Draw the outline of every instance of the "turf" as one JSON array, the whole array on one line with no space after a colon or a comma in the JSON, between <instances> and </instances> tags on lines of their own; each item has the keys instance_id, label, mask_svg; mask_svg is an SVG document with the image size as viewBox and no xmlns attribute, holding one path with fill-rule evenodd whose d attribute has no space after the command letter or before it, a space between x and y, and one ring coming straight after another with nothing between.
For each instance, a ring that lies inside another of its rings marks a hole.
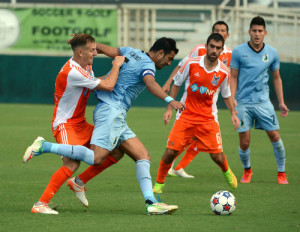
<instances>
[{"instance_id":1,"label":"turf","mask_svg":"<svg viewBox=\"0 0 300 232\"><path fill-rule=\"evenodd\" d=\"M52 206L57 206L60 215L41 215L31 214L30 210L34 202L38 200L51 176L61 165L60 157L51 153L35 158L26 164L22 163L22 156L26 148L39 134L50 141L54 141L51 131L51 125L53 105L44 105L0 104L1 157L0 168L0 231L129 231L264 231L300 231L300 193L299 122L300 112L291 112L286 119L279 118L281 128L280 133L286 148L287 158L286 170L290 185L277 185L276 164L271 145L264 131L252 131L251 147L253 175L251 184L239 184L238 189L233 191L228 187L218 166L211 161L208 154L200 153L186 169L188 173L195 175L195 179L167 178L165 190L161 196L164 202L179 205L179 210L174 215L146 216L144 203L135 174L135 164L130 158L125 157L118 164L113 166L88 183L87 197L90 205L88 209L84 208L77 200L71 191L64 185L52 200ZM128 114L128 124L146 146L152 158L151 172L154 183L160 158L165 148L167 137L172 125L165 127L162 121L164 108L132 108ZM227 111L220 109L219 116L224 148L231 168L239 180L243 172L237 151L238 143L238 136L231 126L230 117ZM234 194L237 200L237 209L231 216L215 216L210 209L209 202L211 195L219 190L229 190ZM87 120L92 121L92 107L87 107ZM88 166L83 162L77 174Z\"/></svg>"}]
</instances>

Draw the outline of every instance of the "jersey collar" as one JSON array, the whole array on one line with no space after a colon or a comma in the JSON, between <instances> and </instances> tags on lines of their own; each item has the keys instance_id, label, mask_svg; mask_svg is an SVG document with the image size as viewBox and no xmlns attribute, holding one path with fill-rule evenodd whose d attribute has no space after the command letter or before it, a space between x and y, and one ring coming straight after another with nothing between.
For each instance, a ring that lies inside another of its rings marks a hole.
<instances>
[{"instance_id":1,"label":"jersey collar","mask_svg":"<svg viewBox=\"0 0 300 232\"><path fill-rule=\"evenodd\" d=\"M218 63L214 69L209 71L205 68L204 61L204 59L206 55L202 56L201 57L199 63L200 67L204 68L206 72L210 73L213 72L219 72L220 68L220 61L218 58Z\"/></svg>"}]
</instances>

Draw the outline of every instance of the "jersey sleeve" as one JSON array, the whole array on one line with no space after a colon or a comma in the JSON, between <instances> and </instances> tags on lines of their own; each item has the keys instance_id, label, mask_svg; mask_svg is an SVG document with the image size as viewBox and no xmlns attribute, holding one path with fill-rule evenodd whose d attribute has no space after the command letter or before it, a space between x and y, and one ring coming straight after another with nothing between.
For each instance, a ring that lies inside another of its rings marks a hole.
<instances>
[{"instance_id":1,"label":"jersey sleeve","mask_svg":"<svg viewBox=\"0 0 300 232\"><path fill-rule=\"evenodd\" d=\"M122 55L123 55L131 49L130 47L119 47L118 50L121 56Z\"/></svg>"},{"instance_id":2,"label":"jersey sleeve","mask_svg":"<svg viewBox=\"0 0 300 232\"><path fill-rule=\"evenodd\" d=\"M280 64L280 62L278 53L276 49L274 49L274 59L270 66L270 68L272 72L278 70L279 70Z\"/></svg>"},{"instance_id":3,"label":"jersey sleeve","mask_svg":"<svg viewBox=\"0 0 300 232\"><path fill-rule=\"evenodd\" d=\"M190 58L187 56L181 60L178 64L179 67L181 67L185 64L184 63Z\"/></svg>"},{"instance_id":4,"label":"jersey sleeve","mask_svg":"<svg viewBox=\"0 0 300 232\"><path fill-rule=\"evenodd\" d=\"M223 81L221 85L220 86L220 91L223 98L227 98L231 96L230 83L230 73L228 73L226 77Z\"/></svg>"},{"instance_id":5,"label":"jersey sleeve","mask_svg":"<svg viewBox=\"0 0 300 232\"><path fill-rule=\"evenodd\" d=\"M174 85L179 86L181 86L185 81L188 78L189 74L189 60L187 60L184 64L178 71L174 77L173 79L174 81Z\"/></svg>"},{"instance_id":6,"label":"jersey sleeve","mask_svg":"<svg viewBox=\"0 0 300 232\"><path fill-rule=\"evenodd\" d=\"M93 89L100 83L100 79L96 78L92 77L94 76L88 77L84 76L81 72L76 69L73 68L69 74L68 77L68 84L70 84L70 86L80 87L84 88Z\"/></svg>"},{"instance_id":7,"label":"jersey sleeve","mask_svg":"<svg viewBox=\"0 0 300 232\"><path fill-rule=\"evenodd\" d=\"M240 69L239 54L238 50L237 49L233 49L231 56L230 67L230 68L235 69Z\"/></svg>"}]
</instances>

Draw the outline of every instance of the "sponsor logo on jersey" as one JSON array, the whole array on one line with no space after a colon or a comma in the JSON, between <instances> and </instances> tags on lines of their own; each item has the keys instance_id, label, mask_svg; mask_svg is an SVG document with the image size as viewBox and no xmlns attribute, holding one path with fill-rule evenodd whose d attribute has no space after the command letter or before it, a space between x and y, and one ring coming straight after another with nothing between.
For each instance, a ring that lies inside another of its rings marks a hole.
<instances>
[{"instance_id":1,"label":"sponsor logo on jersey","mask_svg":"<svg viewBox=\"0 0 300 232\"><path fill-rule=\"evenodd\" d=\"M268 62L269 60L269 55L268 54L264 54L262 57L262 61L264 62Z\"/></svg>"},{"instance_id":2,"label":"sponsor logo on jersey","mask_svg":"<svg viewBox=\"0 0 300 232\"><path fill-rule=\"evenodd\" d=\"M192 92L197 92L199 90L200 93L203 94L212 95L216 92L215 90L211 90L204 86L200 86L200 89L197 84L194 83L194 84L189 87L192 89Z\"/></svg>"},{"instance_id":3,"label":"sponsor logo on jersey","mask_svg":"<svg viewBox=\"0 0 300 232\"><path fill-rule=\"evenodd\" d=\"M220 78L220 75L217 77L215 73L213 79L211 83L213 86L217 86Z\"/></svg>"}]
</instances>

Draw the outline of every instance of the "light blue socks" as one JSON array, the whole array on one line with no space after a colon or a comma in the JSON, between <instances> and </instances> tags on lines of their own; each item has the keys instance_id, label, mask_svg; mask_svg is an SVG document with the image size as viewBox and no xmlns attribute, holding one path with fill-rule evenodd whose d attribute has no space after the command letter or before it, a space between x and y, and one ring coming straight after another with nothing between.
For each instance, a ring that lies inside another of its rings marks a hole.
<instances>
[{"instance_id":1,"label":"light blue socks","mask_svg":"<svg viewBox=\"0 0 300 232\"><path fill-rule=\"evenodd\" d=\"M240 147L238 148L239 152L240 159L243 165L244 169L249 169L251 167L250 160L250 149L249 147L246 151L242 150Z\"/></svg>"},{"instance_id":2,"label":"light blue socks","mask_svg":"<svg viewBox=\"0 0 300 232\"><path fill-rule=\"evenodd\" d=\"M286 158L285 153L285 149L282 141L281 139L277 142L272 143L272 144L274 152L274 156L275 156L278 168L278 172L285 172L285 162Z\"/></svg>"},{"instance_id":3,"label":"light blue socks","mask_svg":"<svg viewBox=\"0 0 300 232\"><path fill-rule=\"evenodd\" d=\"M83 146L76 146L64 144L60 144L54 143L44 142L42 147L43 153L52 153L56 154L76 160L79 160L91 165L95 164L94 163L94 154L93 150L91 150Z\"/></svg>"},{"instance_id":4,"label":"light blue socks","mask_svg":"<svg viewBox=\"0 0 300 232\"><path fill-rule=\"evenodd\" d=\"M152 188L152 182L150 174L150 163L152 163L148 160L143 159L141 160L136 161L136 173L138 181L140 185L141 190L144 197L145 201L151 201L152 203L156 203L157 201L155 197L154 196Z\"/></svg>"}]
</instances>

